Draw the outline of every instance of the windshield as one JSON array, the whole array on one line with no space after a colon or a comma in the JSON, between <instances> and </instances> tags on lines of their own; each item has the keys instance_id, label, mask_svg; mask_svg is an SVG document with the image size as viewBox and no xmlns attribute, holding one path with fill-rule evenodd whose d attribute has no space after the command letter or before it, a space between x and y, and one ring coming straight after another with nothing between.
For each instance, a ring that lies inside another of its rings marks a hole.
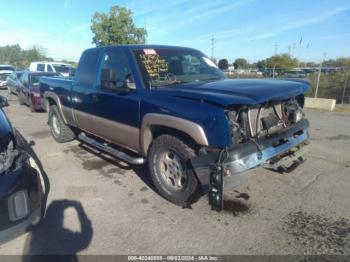
<instances>
[{"instance_id":1,"label":"windshield","mask_svg":"<svg viewBox=\"0 0 350 262\"><path fill-rule=\"evenodd\" d=\"M68 75L70 67L71 66L59 64L53 64L53 66L56 72L59 73L67 73Z\"/></svg>"},{"instance_id":2,"label":"windshield","mask_svg":"<svg viewBox=\"0 0 350 262\"><path fill-rule=\"evenodd\" d=\"M157 49L147 49L135 50L134 53L145 84L152 87L161 87L183 83L206 82L224 79L225 77L222 71L208 58L198 51L183 49L174 49L161 48Z\"/></svg>"}]
</instances>

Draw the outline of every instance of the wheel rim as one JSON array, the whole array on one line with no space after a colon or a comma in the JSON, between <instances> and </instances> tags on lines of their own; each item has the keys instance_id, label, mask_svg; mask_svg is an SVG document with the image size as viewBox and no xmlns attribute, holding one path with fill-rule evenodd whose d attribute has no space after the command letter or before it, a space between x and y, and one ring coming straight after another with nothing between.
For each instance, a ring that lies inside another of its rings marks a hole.
<instances>
[{"instance_id":1,"label":"wheel rim","mask_svg":"<svg viewBox=\"0 0 350 262\"><path fill-rule=\"evenodd\" d=\"M52 120L52 129L55 136L58 136L60 133L60 127L58 117L54 114L53 113Z\"/></svg>"},{"instance_id":2,"label":"wheel rim","mask_svg":"<svg viewBox=\"0 0 350 262\"><path fill-rule=\"evenodd\" d=\"M186 170L182 160L180 158L176 153L170 151L166 151L160 156L159 167L162 179L163 179L167 186L173 190L177 191L182 190L185 186L187 182L187 179Z\"/></svg>"}]
</instances>

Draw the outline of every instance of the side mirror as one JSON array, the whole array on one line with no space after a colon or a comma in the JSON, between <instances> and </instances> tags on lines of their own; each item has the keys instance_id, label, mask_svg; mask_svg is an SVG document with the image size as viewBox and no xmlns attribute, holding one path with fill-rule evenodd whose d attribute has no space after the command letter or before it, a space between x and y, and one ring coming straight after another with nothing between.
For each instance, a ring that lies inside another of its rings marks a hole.
<instances>
[{"instance_id":1,"label":"side mirror","mask_svg":"<svg viewBox=\"0 0 350 262\"><path fill-rule=\"evenodd\" d=\"M101 88L105 90L113 91L117 91L117 72L111 69L102 69L101 72L100 81L101 79Z\"/></svg>"},{"instance_id":2,"label":"side mirror","mask_svg":"<svg viewBox=\"0 0 350 262\"><path fill-rule=\"evenodd\" d=\"M105 83L109 83L114 82L114 84L117 80L117 76L116 71L115 71L111 69L102 69L101 72L101 84Z\"/></svg>"},{"instance_id":3,"label":"side mirror","mask_svg":"<svg viewBox=\"0 0 350 262\"><path fill-rule=\"evenodd\" d=\"M115 70L109 69L102 69L100 78L101 82L101 87L102 89L114 92L121 94L129 92L132 85L129 80L122 81L117 79L117 74Z\"/></svg>"},{"instance_id":4,"label":"side mirror","mask_svg":"<svg viewBox=\"0 0 350 262\"><path fill-rule=\"evenodd\" d=\"M7 98L3 96L0 96L0 108L6 107L10 105L9 104Z\"/></svg>"},{"instance_id":5,"label":"side mirror","mask_svg":"<svg viewBox=\"0 0 350 262\"><path fill-rule=\"evenodd\" d=\"M70 68L69 71L69 77L74 77L76 72L76 68Z\"/></svg>"}]
</instances>

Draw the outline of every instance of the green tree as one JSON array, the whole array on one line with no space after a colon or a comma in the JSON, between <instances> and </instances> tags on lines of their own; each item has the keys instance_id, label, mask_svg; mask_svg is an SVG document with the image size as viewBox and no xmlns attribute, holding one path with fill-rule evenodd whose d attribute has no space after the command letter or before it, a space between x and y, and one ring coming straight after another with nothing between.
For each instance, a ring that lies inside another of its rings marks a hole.
<instances>
[{"instance_id":1,"label":"green tree","mask_svg":"<svg viewBox=\"0 0 350 262\"><path fill-rule=\"evenodd\" d=\"M33 46L32 48L25 50L21 48L19 44L15 44L17 45L8 45L0 47L0 64L9 64L21 69L27 68L30 64L31 62L40 61L54 61L54 59L46 56L45 51L45 49L38 46ZM74 64L73 62L69 62L70 64Z\"/></svg>"},{"instance_id":2,"label":"green tree","mask_svg":"<svg viewBox=\"0 0 350 262\"><path fill-rule=\"evenodd\" d=\"M247 60L243 58L238 58L234 61L233 65L235 69L245 69L249 67L249 64Z\"/></svg>"},{"instance_id":3,"label":"green tree","mask_svg":"<svg viewBox=\"0 0 350 262\"><path fill-rule=\"evenodd\" d=\"M23 50L22 53L23 58L21 62L21 67L28 67L31 62L38 61L50 60L50 59L46 57L43 49L37 46L33 46L33 47L27 50Z\"/></svg>"},{"instance_id":4,"label":"green tree","mask_svg":"<svg viewBox=\"0 0 350 262\"><path fill-rule=\"evenodd\" d=\"M297 67L298 63L298 61L296 58L292 58L289 54L278 54L266 59L266 66L269 68L276 68L280 71L284 71Z\"/></svg>"},{"instance_id":5,"label":"green tree","mask_svg":"<svg viewBox=\"0 0 350 262\"><path fill-rule=\"evenodd\" d=\"M96 46L100 46L116 44L140 44L145 43L146 39L147 33L146 29L136 27L134 24L131 10L116 5L111 7L109 13L103 13L95 12L92 18L91 23L92 21L91 29L94 36L92 41Z\"/></svg>"},{"instance_id":6,"label":"green tree","mask_svg":"<svg viewBox=\"0 0 350 262\"><path fill-rule=\"evenodd\" d=\"M220 59L218 63L218 67L222 70L224 70L228 69L228 60L226 59Z\"/></svg>"}]
</instances>

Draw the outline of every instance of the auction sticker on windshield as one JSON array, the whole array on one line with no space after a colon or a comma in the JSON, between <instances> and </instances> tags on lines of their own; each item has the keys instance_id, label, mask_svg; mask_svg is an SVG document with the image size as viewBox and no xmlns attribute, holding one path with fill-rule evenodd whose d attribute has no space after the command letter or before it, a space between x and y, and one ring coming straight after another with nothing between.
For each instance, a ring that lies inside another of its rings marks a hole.
<instances>
[{"instance_id":1,"label":"auction sticker on windshield","mask_svg":"<svg viewBox=\"0 0 350 262\"><path fill-rule=\"evenodd\" d=\"M156 55L157 54L155 50L153 49L143 49L144 53L147 55Z\"/></svg>"}]
</instances>

